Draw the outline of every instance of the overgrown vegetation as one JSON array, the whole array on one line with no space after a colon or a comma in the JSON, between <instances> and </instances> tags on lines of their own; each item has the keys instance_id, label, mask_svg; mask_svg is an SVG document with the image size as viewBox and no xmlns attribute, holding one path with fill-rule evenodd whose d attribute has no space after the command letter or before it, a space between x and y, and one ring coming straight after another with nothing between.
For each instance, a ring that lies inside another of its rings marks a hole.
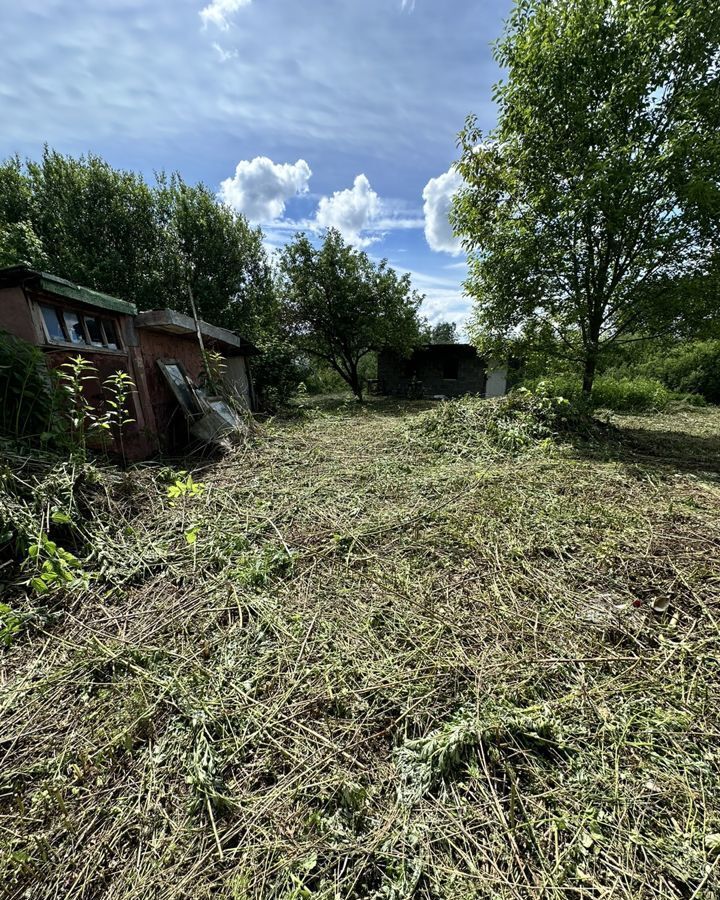
<instances>
[{"instance_id":1,"label":"overgrown vegetation","mask_svg":"<svg viewBox=\"0 0 720 900\"><path fill-rule=\"evenodd\" d=\"M58 399L45 364L41 351L26 342L0 331L0 437L12 440L21 439L25 442L39 446L52 442L57 436Z\"/></svg>"},{"instance_id":2,"label":"overgrown vegetation","mask_svg":"<svg viewBox=\"0 0 720 900\"><path fill-rule=\"evenodd\" d=\"M658 379L640 375L616 375L608 374L595 377L590 400L596 408L608 409L620 412L637 412L662 411L672 404L684 403L696 406L705 406L704 398L700 394L680 393L671 390ZM556 396L562 396L576 403L582 403L582 379L572 375L558 375L550 377L544 377L528 383L527 386Z\"/></svg>"},{"instance_id":3,"label":"overgrown vegetation","mask_svg":"<svg viewBox=\"0 0 720 900\"><path fill-rule=\"evenodd\" d=\"M116 169L95 154L74 158L46 148L40 159L23 161L15 156L0 163L0 267L21 264L39 268L137 304L139 310L167 307L190 313L189 292L191 288L200 316L213 324L237 331L264 351L256 364L261 401L270 408L289 397L299 381L294 348L288 343L270 263L265 250L261 229L251 227L245 218L218 201L214 191L202 184L188 185L179 175L159 173L150 185L139 174Z\"/></svg>"},{"instance_id":4,"label":"overgrown vegetation","mask_svg":"<svg viewBox=\"0 0 720 900\"><path fill-rule=\"evenodd\" d=\"M149 900L229 898L425 898L429 900L550 897L711 898L720 889L720 759L717 751L720 641L720 450L717 409L685 410L679 415L613 419L622 439L567 442L554 437L577 425L564 402L523 395L490 404L445 404L424 412L386 404L305 407L296 417L266 425L253 444L202 470L138 469L132 472L4 456L0 498L1 662L0 879L5 897ZM491 442L461 443L490 422ZM519 449L504 450L507 433L524 435ZM450 452L436 452L433 434L442 434Z\"/></svg>"}]
</instances>

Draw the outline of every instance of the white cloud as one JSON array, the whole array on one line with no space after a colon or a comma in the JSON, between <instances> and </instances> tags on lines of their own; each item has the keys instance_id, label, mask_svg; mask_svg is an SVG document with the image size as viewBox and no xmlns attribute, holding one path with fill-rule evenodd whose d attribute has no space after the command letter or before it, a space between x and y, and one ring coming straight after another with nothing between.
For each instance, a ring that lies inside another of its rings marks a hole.
<instances>
[{"instance_id":1,"label":"white cloud","mask_svg":"<svg viewBox=\"0 0 720 900\"><path fill-rule=\"evenodd\" d=\"M409 272L411 276L413 287L426 296L420 312L433 324L444 321L453 321L457 323L461 336L464 336L466 323L471 311L472 301L465 293L460 277L440 276L414 270L409 270L396 265L396 269L401 272Z\"/></svg>"},{"instance_id":2,"label":"white cloud","mask_svg":"<svg viewBox=\"0 0 720 900\"><path fill-rule=\"evenodd\" d=\"M253 0L212 0L209 5L202 9L199 14L205 27L211 23L215 25L222 30L228 30L230 26L229 18L242 7L250 4Z\"/></svg>"},{"instance_id":3,"label":"white cloud","mask_svg":"<svg viewBox=\"0 0 720 900\"><path fill-rule=\"evenodd\" d=\"M372 188L367 178L363 173L356 177L352 188L334 192L332 197L321 197L316 216L316 223L319 228L336 228L347 241L358 246L368 246L377 238L361 234L381 225L378 221L382 208L379 196Z\"/></svg>"},{"instance_id":4,"label":"white cloud","mask_svg":"<svg viewBox=\"0 0 720 900\"><path fill-rule=\"evenodd\" d=\"M221 62L226 62L232 59L238 58L239 54L237 49L230 50L226 50L216 42L212 42L212 46L220 58Z\"/></svg>"},{"instance_id":5,"label":"white cloud","mask_svg":"<svg viewBox=\"0 0 720 900\"><path fill-rule=\"evenodd\" d=\"M447 172L436 178L430 179L423 190L425 225L425 234L427 242L432 250L458 255L463 251L459 239L454 236L449 219L449 215L453 197L460 187L462 182L461 176L452 168Z\"/></svg>"},{"instance_id":6,"label":"white cloud","mask_svg":"<svg viewBox=\"0 0 720 900\"><path fill-rule=\"evenodd\" d=\"M238 162L234 176L221 182L219 195L223 202L244 215L253 223L269 223L281 217L285 210L286 202L293 197L306 193L312 172L307 162L302 159L293 164L277 164L265 156Z\"/></svg>"}]
</instances>

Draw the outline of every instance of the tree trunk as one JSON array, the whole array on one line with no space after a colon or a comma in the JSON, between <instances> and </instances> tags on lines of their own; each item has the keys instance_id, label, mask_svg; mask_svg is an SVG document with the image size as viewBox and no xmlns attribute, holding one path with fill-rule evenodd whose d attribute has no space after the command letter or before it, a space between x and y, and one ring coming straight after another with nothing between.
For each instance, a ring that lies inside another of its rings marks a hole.
<instances>
[{"instance_id":1,"label":"tree trunk","mask_svg":"<svg viewBox=\"0 0 720 900\"><path fill-rule=\"evenodd\" d=\"M356 367L352 367L350 374L349 384L359 404L363 402L362 383Z\"/></svg>"},{"instance_id":2,"label":"tree trunk","mask_svg":"<svg viewBox=\"0 0 720 900\"><path fill-rule=\"evenodd\" d=\"M585 364L583 376L582 394L585 398L589 398L591 394L597 367L597 352L595 348L589 348L586 352Z\"/></svg>"}]
</instances>

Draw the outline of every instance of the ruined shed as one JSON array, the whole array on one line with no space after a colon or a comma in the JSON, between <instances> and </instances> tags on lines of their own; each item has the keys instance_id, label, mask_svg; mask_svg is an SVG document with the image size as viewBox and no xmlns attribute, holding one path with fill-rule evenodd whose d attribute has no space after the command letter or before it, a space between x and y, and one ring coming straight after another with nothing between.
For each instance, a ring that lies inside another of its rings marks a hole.
<instances>
[{"instance_id":1,"label":"ruined shed","mask_svg":"<svg viewBox=\"0 0 720 900\"><path fill-rule=\"evenodd\" d=\"M469 394L491 397L505 395L507 388L507 369L480 356L475 347L469 344L429 344L416 348L408 358L394 351L385 350L378 354L378 380L380 392L386 395L408 398L458 397Z\"/></svg>"},{"instance_id":2,"label":"ruined shed","mask_svg":"<svg viewBox=\"0 0 720 900\"><path fill-rule=\"evenodd\" d=\"M135 421L128 429L124 442L127 457L135 460L181 446L189 437L189 423L163 373L162 365L170 363L194 384L202 381L203 361L193 318L171 309L139 313L133 304L73 283L57 276L20 266L0 269L0 330L41 348L49 369L56 369L73 356L82 355L98 370L98 379L87 382L87 400L100 409L103 401L101 382L117 371L127 372L136 386L130 414ZM249 359L258 352L252 344L231 331L200 321L199 326L207 350L220 353L224 361L224 378L227 388L238 402L252 410L254 400Z\"/></svg>"}]
</instances>

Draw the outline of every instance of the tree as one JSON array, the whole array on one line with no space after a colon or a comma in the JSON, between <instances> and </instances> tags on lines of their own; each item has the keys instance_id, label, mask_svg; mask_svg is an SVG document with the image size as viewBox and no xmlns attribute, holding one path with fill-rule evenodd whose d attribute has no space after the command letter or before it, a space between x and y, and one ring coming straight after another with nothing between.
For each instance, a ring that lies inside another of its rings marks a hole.
<instances>
[{"instance_id":1,"label":"tree","mask_svg":"<svg viewBox=\"0 0 720 900\"><path fill-rule=\"evenodd\" d=\"M274 313L274 290L272 273L263 244L263 234L259 228L252 228L243 216L218 203L213 193L203 184L188 186L178 174L168 177L160 175L155 193L161 230L161 269L165 293L174 299L175 308L189 311L188 286L192 289L198 312L214 324L255 335L267 325L267 317Z\"/></svg>"},{"instance_id":2,"label":"tree","mask_svg":"<svg viewBox=\"0 0 720 900\"><path fill-rule=\"evenodd\" d=\"M430 328L429 341L432 344L453 344L457 343L457 326L455 322L441 322Z\"/></svg>"},{"instance_id":3,"label":"tree","mask_svg":"<svg viewBox=\"0 0 720 900\"><path fill-rule=\"evenodd\" d=\"M28 162L25 167L26 184L29 195L29 218L46 254L46 265L54 274L137 303L142 308L157 308L162 292L162 277L158 266L161 232L157 224L155 199L152 190L138 174L115 169L97 155L75 158L66 156L46 148L40 162Z\"/></svg>"},{"instance_id":4,"label":"tree","mask_svg":"<svg viewBox=\"0 0 720 900\"><path fill-rule=\"evenodd\" d=\"M365 253L346 244L338 231L331 229L325 233L321 246L316 249L304 233L297 236L280 255L281 295L288 325L302 351L325 362L348 384L358 400L362 402L362 386L359 368L360 361L371 352L389 348L408 353L421 337L418 310L423 298L411 289L410 275L399 276L384 260L376 266Z\"/></svg>"},{"instance_id":5,"label":"tree","mask_svg":"<svg viewBox=\"0 0 720 900\"><path fill-rule=\"evenodd\" d=\"M454 204L453 224L471 258L467 291L476 298L474 330L489 346L520 338L532 346L545 342L582 367L584 393L590 393L599 360L612 345L693 327L713 312L707 305L720 210L720 94L718 72L720 20L710 0L518 0L495 55L509 76L496 90L500 110L497 129L485 136L471 116L460 137L461 157L457 167L465 182ZM703 289L685 291L689 284Z\"/></svg>"}]
</instances>

